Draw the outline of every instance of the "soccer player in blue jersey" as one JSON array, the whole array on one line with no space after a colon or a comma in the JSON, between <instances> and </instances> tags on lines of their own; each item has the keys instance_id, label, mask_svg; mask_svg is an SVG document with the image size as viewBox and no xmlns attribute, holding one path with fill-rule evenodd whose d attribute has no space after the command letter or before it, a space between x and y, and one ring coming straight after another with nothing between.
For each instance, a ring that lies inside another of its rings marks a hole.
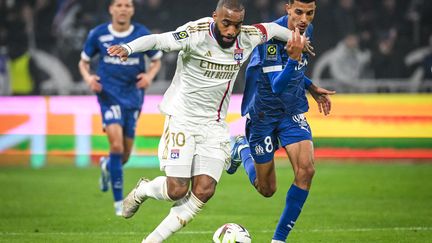
<instances>
[{"instance_id":1,"label":"soccer player in blue jersey","mask_svg":"<svg viewBox=\"0 0 432 243\"><path fill-rule=\"evenodd\" d=\"M309 126L304 115L308 110L308 103L305 94L305 88L309 91L318 104L320 112L324 112L325 115L329 114L331 107L329 96L336 92L316 87L305 74L309 56L303 52L305 41L300 38L302 34L311 39L313 27L310 23L314 17L316 7L315 0L290 0L286 5L287 15L277 20L275 22L295 32L293 38L286 43L273 39L255 48L246 72L246 85L242 105L242 115L247 117L246 130L246 137L237 137L232 152L231 164L227 171L230 174L234 173L242 161L248 177L259 193L266 197L270 197L276 192L276 180L274 160L274 153L279 145L284 147L288 155L294 171L295 178L287 193L285 206L273 236L273 243L285 242L300 213L309 191L315 170L311 128Z\"/></svg>"},{"instance_id":2,"label":"soccer player in blue jersey","mask_svg":"<svg viewBox=\"0 0 432 243\"><path fill-rule=\"evenodd\" d=\"M101 191L107 191L110 180L114 199L115 215L122 216L123 186L123 174L122 165L128 161L133 145L137 120L144 100L144 89L148 87L160 69L162 52L158 51L148 51L144 53L151 61L148 71L146 67L143 53L132 54L126 62L122 62L117 58L107 55L107 48L112 45L127 43L141 36L150 34L149 30L142 25L131 22L134 11L133 0L111 0L109 8L112 21L98 26L91 30L85 43L79 64L79 68L83 78L92 91L96 93L101 111L104 129L108 137L110 148L109 158L102 158L100 164L102 172L100 182ZM96 74L91 73L90 61L95 55L99 55L98 68Z\"/></svg>"}]
</instances>

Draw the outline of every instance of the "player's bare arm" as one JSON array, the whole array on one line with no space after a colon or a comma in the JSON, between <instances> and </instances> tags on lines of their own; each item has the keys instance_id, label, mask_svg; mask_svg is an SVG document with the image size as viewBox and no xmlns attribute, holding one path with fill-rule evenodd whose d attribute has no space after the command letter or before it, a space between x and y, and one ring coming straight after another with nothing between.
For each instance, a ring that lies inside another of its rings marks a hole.
<instances>
[{"instance_id":1,"label":"player's bare arm","mask_svg":"<svg viewBox=\"0 0 432 243\"><path fill-rule=\"evenodd\" d=\"M309 92L315 100L317 102L319 110L320 113L324 113L326 116L330 114L331 108L331 102L330 95L334 95L337 91L332 91L322 88L318 87L313 84L311 84L308 89Z\"/></svg>"},{"instance_id":2,"label":"player's bare arm","mask_svg":"<svg viewBox=\"0 0 432 243\"><path fill-rule=\"evenodd\" d=\"M300 32L298 28L296 28L293 34L292 38L287 41L286 49L288 54L290 58L299 61L301 61L303 49L304 49L306 41L306 37L305 39L304 36L300 35Z\"/></svg>"},{"instance_id":3,"label":"player's bare arm","mask_svg":"<svg viewBox=\"0 0 432 243\"><path fill-rule=\"evenodd\" d=\"M99 76L91 73L90 70L90 64L89 62L82 59L81 59L79 63L79 69L84 81L85 81L87 85L88 85L92 92L98 93L102 91L102 86L100 82L99 83L100 78Z\"/></svg>"},{"instance_id":4,"label":"player's bare arm","mask_svg":"<svg viewBox=\"0 0 432 243\"><path fill-rule=\"evenodd\" d=\"M156 75L160 69L161 65L161 61L159 59L151 62L149 70L145 73L141 73L137 75L137 79L138 81L136 85L137 88L141 88L145 89L149 87L152 83Z\"/></svg>"}]
</instances>

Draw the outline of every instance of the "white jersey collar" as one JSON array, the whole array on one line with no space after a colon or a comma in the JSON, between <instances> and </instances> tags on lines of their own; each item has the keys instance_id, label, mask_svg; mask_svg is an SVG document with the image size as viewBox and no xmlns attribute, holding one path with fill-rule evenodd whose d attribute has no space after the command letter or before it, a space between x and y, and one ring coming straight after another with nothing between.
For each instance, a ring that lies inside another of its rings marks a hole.
<instances>
[{"instance_id":1,"label":"white jersey collar","mask_svg":"<svg viewBox=\"0 0 432 243\"><path fill-rule=\"evenodd\" d=\"M111 23L110 25L109 23L108 28L109 32L114 36L119 38L123 38L128 36L132 33L134 29L134 25L132 23L130 26L128 30L121 32L115 31Z\"/></svg>"}]
</instances>

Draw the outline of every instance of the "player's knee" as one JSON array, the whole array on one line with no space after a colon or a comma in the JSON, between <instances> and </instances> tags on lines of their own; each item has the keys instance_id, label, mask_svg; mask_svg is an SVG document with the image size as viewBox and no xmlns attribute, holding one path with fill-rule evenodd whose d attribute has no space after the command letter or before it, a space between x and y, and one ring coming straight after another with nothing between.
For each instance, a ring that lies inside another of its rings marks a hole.
<instances>
[{"instance_id":1,"label":"player's knee","mask_svg":"<svg viewBox=\"0 0 432 243\"><path fill-rule=\"evenodd\" d=\"M310 165L305 168L304 169L304 173L303 173L305 178L308 179L310 179L310 181L313 177L315 173L315 169L313 165Z\"/></svg>"},{"instance_id":2,"label":"player's knee","mask_svg":"<svg viewBox=\"0 0 432 243\"><path fill-rule=\"evenodd\" d=\"M300 167L298 170L298 172L296 174L296 179L302 181L311 181L315 173L315 169L313 165L314 164L308 164L310 165Z\"/></svg>"},{"instance_id":3,"label":"player's knee","mask_svg":"<svg viewBox=\"0 0 432 243\"><path fill-rule=\"evenodd\" d=\"M119 142L112 142L110 145L110 151L114 153L122 153L124 152L124 148L123 143Z\"/></svg>"},{"instance_id":4,"label":"player's knee","mask_svg":"<svg viewBox=\"0 0 432 243\"><path fill-rule=\"evenodd\" d=\"M269 198L267 197L272 197L275 193L277 189L277 188L276 184L272 184L270 185L260 186L258 189L259 193L263 196Z\"/></svg>"},{"instance_id":5,"label":"player's knee","mask_svg":"<svg viewBox=\"0 0 432 243\"><path fill-rule=\"evenodd\" d=\"M198 187L193 189L193 194L201 201L205 203L206 202L213 196L215 192L215 188L213 187L209 186L207 187Z\"/></svg>"},{"instance_id":6,"label":"player's knee","mask_svg":"<svg viewBox=\"0 0 432 243\"><path fill-rule=\"evenodd\" d=\"M186 196L187 193L189 189L188 187L180 187L179 186L172 188L168 188L168 194L169 198L175 201L179 200L185 196Z\"/></svg>"}]
</instances>

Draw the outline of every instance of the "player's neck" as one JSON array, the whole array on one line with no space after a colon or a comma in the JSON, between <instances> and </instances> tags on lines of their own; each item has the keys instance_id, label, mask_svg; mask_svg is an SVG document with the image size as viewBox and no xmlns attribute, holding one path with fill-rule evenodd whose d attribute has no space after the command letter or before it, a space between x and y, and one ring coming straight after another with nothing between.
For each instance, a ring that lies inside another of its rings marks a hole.
<instances>
[{"instance_id":1,"label":"player's neck","mask_svg":"<svg viewBox=\"0 0 432 243\"><path fill-rule=\"evenodd\" d=\"M114 22L112 22L112 28L117 32L124 32L128 30L129 30L129 29L131 25L131 23L130 22L122 24Z\"/></svg>"}]
</instances>

